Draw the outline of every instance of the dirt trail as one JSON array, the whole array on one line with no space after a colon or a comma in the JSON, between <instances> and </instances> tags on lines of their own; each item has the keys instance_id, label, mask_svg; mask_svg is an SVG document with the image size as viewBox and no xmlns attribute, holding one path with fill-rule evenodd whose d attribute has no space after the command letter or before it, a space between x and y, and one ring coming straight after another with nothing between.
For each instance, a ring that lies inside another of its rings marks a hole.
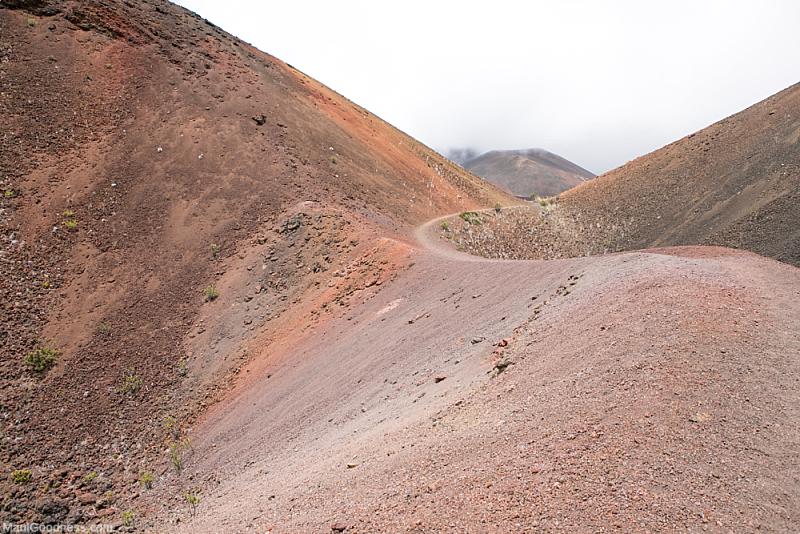
<instances>
[{"instance_id":1,"label":"dirt trail","mask_svg":"<svg viewBox=\"0 0 800 534\"><path fill-rule=\"evenodd\" d=\"M347 532L396 531L567 531L728 530L786 530L800 519L797 456L798 379L800 276L796 268L750 254L706 246L553 261L501 261L470 257L450 249L430 236L440 217L419 227L414 234L423 248L409 252L410 267L368 301L288 347L285 354L263 354L260 372L232 402L216 407L194 432L193 476L203 500L198 514L187 528L172 505L159 516L179 531L262 530L316 532L346 527Z\"/></svg>"}]
</instances>

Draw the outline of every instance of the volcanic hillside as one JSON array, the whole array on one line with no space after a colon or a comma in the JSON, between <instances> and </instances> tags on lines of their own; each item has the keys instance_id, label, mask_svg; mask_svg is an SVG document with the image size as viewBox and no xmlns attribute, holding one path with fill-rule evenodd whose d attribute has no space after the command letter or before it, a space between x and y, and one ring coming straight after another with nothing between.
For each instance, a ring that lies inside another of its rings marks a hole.
<instances>
[{"instance_id":1,"label":"volcanic hillside","mask_svg":"<svg viewBox=\"0 0 800 534\"><path fill-rule=\"evenodd\" d=\"M582 256L600 236L599 248L645 243L668 215L672 239L707 241L742 195L761 200L739 236L774 228L772 250L787 239L783 218L760 218L786 204L793 179L777 171L798 162L791 134L795 88L772 100L776 114L758 113L730 138L729 152L686 153L696 140L681 141L673 159L650 156L616 172L632 176L647 160L661 161L651 182L639 177L644 208L604 177L602 187L586 184L553 205L508 207L514 199L456 166L305 75L166 2L0 0L0 126L1 234L0 401L0 522L88 525L155 532L514 532L794 531L800 522L800 332L800 269L753 253L718 247L689 246L547 261L503 261L462 253L491 242L496 256L523 257L546 238L550 256ZM690 175L686 165L702 157L722 175ZM501 231L510 220L528 232L516 241ZM749 174L734 165L744 160L767 174ZM688 195L687 206L663 207Z\"/></svg>"},{"instance_id":2,"label":"volcanic hillside","mask_svg":"<svg viewBox=\"0 0 800 534\"><path fill-rule=\"evenodd\" d=\"M106 513L114 503L104 501L106 492L119 495L144 472L156 473L165 462L162 450L177 441L194 413L212 399L248 356L246 342L260 333L260 345L300 316L306 323L374 289L392 275L387 269L397 249L393 241L376 241L375 235L392 236L440 213L506 202L508 197L293 68L249 46L185 10L165 2L3 0L0 15L0 178L2 189L2 326L0 330L0 390L2 394L2 493L7 497L0 519L18 521L40 518L63 521ZM5 474L33 469L31 484L15 485ZM310 303L325 292L328 304ZM58 351L50 369L47 350Z\"/></svg>"},{"instance_id":3,"label":"volcanic hillside","mask_svg":"<svg viewBox=\"0 0 800 534\"><path fill-rule=\"evenodd\" d=\"M462 163L464 168L519 197L529 198L536 195L546 197L556 195L576 186L594 177L595 175L562 157L542 149L491 151Z\"/></svg>"}]
</instances>

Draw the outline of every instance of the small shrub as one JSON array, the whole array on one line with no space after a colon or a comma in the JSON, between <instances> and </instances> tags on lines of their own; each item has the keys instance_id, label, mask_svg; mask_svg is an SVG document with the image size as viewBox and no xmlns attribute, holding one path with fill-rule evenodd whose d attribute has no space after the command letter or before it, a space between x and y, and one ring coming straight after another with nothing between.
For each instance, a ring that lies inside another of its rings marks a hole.
<instances>
[{"instance_id":1,"label":"small shrub","mask_svg":"<svg viewBox=\"0 0 800 534\"><path fill-rule=\"evenodd\" d=\"M204 289L203 293L206 301L209 302L214 300L219 297L219 292L214 285L209 285Z\"/></svg>"},{"instance_id":2,"label":"small shrub","mask_svg":"<svg viewBox=\"0 0 800 534\"><path fill-rule=\"evenodd\" d=\"M64 210L62 214L64 218L68 219L73 218L75 217L75 213L73 210L67 209L68 210Z\"/></svg>"},{"instance_id":3,"label":"small shrub","mask_svg":"<svg viewBox=\"0 0 800 534\"><path fill-rule=\"evenodd\" d=\"M51 288L51 282L46 280L47 281L42 282L41 286L42 286L43 289L47 289Z\"/></svg>"},{"instance_id":4,"label":"small shrub","mask_svg":"<svg viewBox=\"0 0 800 534\"><path fill-rule=\"evenodd\" d=\"M83 481L86 483L90 483L98 477L98 474L94 471L92 471L88 473L83 477Z\"/></svg>"},{"instance_id":5,"label":"small shrub","mask_svg":"<svg viewBox=\"0 0 800 534\"><path fill-rule=\"evenodd\" d=\"M164 418L163 423L164 428L167 432L173 439L177 439L180 435L180 426L176 418L170 415L169 415Z\"/></svg>"},{"instance_id":6,"label":"small shrub","mask_svg":"<svg viewBox=\"0 0 800 534\"><path fill-rule=\"evenodd\" d=\"M17 196L17 192L15 190L11 189L6 189L3 194L3 195L6 199L10 199L15 197Z\"/></svg>"},{"instance_id":7,"label":"small shrub","mask_svg":"<svg viewBox=\"0 0 800 534\"><path fill-rule=\"evenodd\" d=\"M477 225L482 224L482 221L478 213L473 211L463 212L459 215L461 219L470 224Z\"/></svg>"},{"instance_id":8,"label":"small shrub","mask_svg":"<svg viewBox=\"0 0 800 534\"><path fill-rule=\"evenodd\" d=\"M128 510L123 512L121 517L123 526L128 527L133 526L134 522L135 515L133 511Z\"/></svg>"},{"instance_id":9,"label":"small shrub","mask_svg":"<svg viewBox=\"0 0 800 534\"><path fill-rule=\"evenodd\" d=\"M28 17L26 21L27 26L32 28L37 26L37 20L31 17Z\"/></svg>"},{"instance_id":10,"label":"small shrub","mask_svg":"<svg viewBox=\"0 0 800 534\"><path fill-rule=\"evenodd\" d=\"M169 451L170 460L176 472L181 473L183 466L183 455L182 450L178 442L174 442L170 444Z\"/></svg>"},{"instance_id":11,"label":"small shrub","mask_svg":"<svg viewBox=\"0 0 800 534\"><path fill-rule=\"evenodd\" d=\"M125 394L129 394L133 395L140 390L142 383L141 377L135 374L129 373L124 377L123 382L119 389L120 393Z\"/></svg>"},{"instance_id":12,"label":"small shrub","mask_svg":"<svg viewBox=\"0 0 800 534\"><path fill-rule=\"evenodd\" d=\"M112 328L111 329L111 325L105 322L102 322L97 325L97 332L104 334L110 333Z\"/></svg>"},{"instance_id":13,"label":"small shrub","mask_svg":"<svg viewBox=\"0 0 800 534\"><path fill-rule=\"evenodd\" d=\"M221 247L219 244L213 243L210 246L213 258L218 258L221 251Z\"/></svg>"},{"instance_id":14,"label":"small shrub","mask_svg":"<svg viewBox=\"0 0 800 534\"><path fill-rule=\"evenodd\" d=\"M154 481L154 475L151 473L146 471L141 473L139 481L141 485L146 489L151 489Z\"/></svg>"},{"instance_id":15,"label":"small shrub","mask_svg":"<svg viewBox=\"0 0 800 534\"><path fill-rule=\"evenodd\" d=\"M45 347L41 347L27 354L24 360L25 364L33 371L37 373L42 373L52 367L55 363L59 355L59 351L46 346Z\"/></svg>"},{"instance_id":16,"label":"small shrub","mask_svg":"<svg viewBox=\"0 0 800 534\"><path fill-rule=\"evenodd\" d=\"M181 473L184 463L184 455L186 450L192 448L188 438L185 439L171 442L169 446L169 454L170 460L176 472Z\"/></svg>"},{"instance_id":17,"label":"small shrub","mask_svg":"<svg viewBox=\"0 0 800 534\"><path fill-rule=\"evenodd\" d=\"M77 230L78 224L77 220L73 219L69 219L63 222L63 223L66 228L70 231L74 231Z\"/></svg>"},{"instance_id":18,"label":"small shrub","mask_svg":"<svg viewBox=\"0 0 800 534\"><path fill-rule=\"evenodd\" d=\"M188 364L185 358L180 358L178 362L178 372L179 376L186 376L188 373Z\"/></svg>"},{"instance_id":19,"label":"small shrub","mask_svg":"<svg viewBox=\"0 0 800 534\"><path fill-rule=\"evenodd\" d=\"M20 470L16 470L11 473L11 478L14 484L26 484L30 482L32 477L32 473L30 469L22 469Z\"/></svg>"},{"instance_id":20,"label":"small shrub","mask_svg":"<svg viewBox=\"0 0 800 534\"><path fill-rule=\"evenodd\" d=\"M498 202L494 207L495 213L500 213L502 208L502 207Z\"/></svg>"},{"instance_id":21,"label":"small shrub","mask_svg":"<svg viewBox=\"0 0 800 534\"><path fill-rule=\"evenodd\" d=\"M190 507L190 513L193 518L196 514L197 507L199 504L200 500L199 496L195 493L184 493L184 497L186 501Z\"/></svg>"},{"instance_id":22,"label":"small shrub","mask_svg":"<svg viewBox=\"0 0 800 534\"><path fill-rule=\"evenodd\" d=\"M331 159L331 163L335 165L337 162L336 158L332 156Z\"/></svg>"},{"instance_id":23,"label":"small shrub","mask_svg":"<svg viewBox=\"0 0 800 534\"><path fill-rule=\"evenodd\" d=\"M443 221L440 226L442 230L447 231L449 230L449 224L447 221Z\"/></svg>"}]
</instances>

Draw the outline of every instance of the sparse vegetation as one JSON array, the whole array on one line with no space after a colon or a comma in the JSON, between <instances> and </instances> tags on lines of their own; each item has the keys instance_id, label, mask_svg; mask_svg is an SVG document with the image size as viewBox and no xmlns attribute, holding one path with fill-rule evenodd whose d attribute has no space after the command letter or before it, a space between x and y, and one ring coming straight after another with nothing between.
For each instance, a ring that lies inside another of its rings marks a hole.
<instances>
[{"instance_id":1,"label":"sparse vegetation","mask_svg":"<svg viewBox=\"0 0 800 534\"><path fill-rule=\"evenodd\" d=\"M83 477L83 481L86 483L90 483L98 477L98 476L97 472L93 471L92 471L88 473Z\"/></svg>"},{"instance_id":2,"label":"sparse vegetation","mask_svg":"<svg viewBox=\"0 0 800 534\"><path fill-rule=\"evenodd\" d=\"M37 349L27 354L24 360L25 364L33 371L37 373L43 373L54 365L59 355L59 351L49 347L45 346Z\"/></svg>"},{"instance_id":3,"label":"sparse vegetation","mask_svg":"<svg viewBox=\"0 0 800 534\"><path fill-rule=\"evenodd\" d=\"M219 244L213 243L210 246L213 258L216 259L218 258L221 251L221 247Z\"/></svg>"},{"instance_id":4,"label":"sparse vegetation","mask_svg":"<svg viewBox=\"0 0 800 534\"><path fill-rule=\"evenodd\" d=\"M141 473L139 480L140 484L146 489L151 489L155 478L153 474L147 471Z\"/></svg>"},{"instance_id":5,"label":"sparse vegetation","mask_svg":"<svg viewBox=\"0 0 800 534\"><path fill-rule=\"evenodd\" d=\"M185 358L180 358L178 362L178 372L179 376L186 376L188 373L188 363Z\"/></svg>"},{"instance_id":6,"label":"sparse vegetation","mask_svg":"<svg viewBox=\"0 0 800 534\"><path fill-rule=\"evenodd\" d=\"M97 325L97 330L99 333L106 334L111 332L111 325L106 322L102 322Z\"/></svg>"},{"instance_id":7,"label":"sparse vegetation","mask_svg":"<svg viewBox=\"0 0 800 534\"><path fill-rule=\"evenodd\" d=\"M337 162L336 158L337 157L333 156L331 158L331 163L335 165Z\"/></svg>"},{"instance_id":8,"label":"sparse vegetation","mask_svg":"<svg viewBox=\"0 0 800 534\"><path fill-rule=\"evenodd\" d=\"M174 441L180 436L180 426L176 418L170 415L169 415L164 418L163 423L164 428Z\"/></svg>"},{"instance_id":9,"label":"sparse vegetation","mask_svg":"<svg viewBox=\"0 0 800 534\"><path fill-rule=\"evenodd\" d=\"M63 215L64 219L63 224L68 230L73 231L77 230L78 222L75 218L75 211L68 209L63 211Z\"/></svg>"},{"instance_id":10,"label":"sparse vegetation","mask_svg":"<svg viewBox=\"0 0 800 534\"><path fill-rule=\"evenodd\" d=\"M19 470L14 470L11 474L11 478L14 484L25 484L29 483L32 477L32 473L30 469L23 469Z\"/></svg>"},{"instance_id":11,"label":"sparse vegetation","mask_svg":"<svg viewBox=\"0 0 800 534\"><path fill-rule=\"evenodd\" d=\"M122 384L119 389L120 393L125 395L129 394L132 395L139 391L141 387L142 383L141 377L136 374L130 373L126 373Z\"/></svg>"},{"instance_id":12,"label":"sparse vegetation","mask_svg":"<svg viewBox=\"0 0 800 534\"><path fill-rule=\"evenodd\" d=\"M541 207L547 207L552 205L555 203L555 199L551 197L542 197L538 195L534 195L533 200L538 203Z\"/></svg>"},{"instance_id":13,"label":"sparse vegetation","mask_svg":"<svg viewBox=\"0 0 800 534\"><path fill-rule=\"evenodd\" d=\"M214 300L219 297L219 292L214 285L209 285L204 289L203 293L206 301L209 302Z\"/></svg>"},{"instance_id":14,"label":"sparse vegetation","mask_svg":"<svg viewBox=\"0 0 800 534\"><path fill-rule=\"evenodd\" d=\"M477 225L482 224L482 220L477 212L471 211L467 211L469 212L464 212L460 213L459 217L466 222L470 224Z\"/></svg>"},{"instance_id":15,"label":"sparse vegetation","mask_svg":"<svg viewBox=\"0 0 800 534\"><path fill-rule=\"evenodd\" d=\"M197 508L199 504L200 500L199 496L196 493L188 492L184 494L185 501L189 504L190 508L190 514L193 518L196 514Z\"/></svg>"},{"instance_id":16,"label":"sparse vegetation","mask_svg":"<svg viewBox=\"0 0 800 534\"><path fill-rule=\"evenodd\" d=\"M26 21L27 26L32 28L37 26L37 20L35 19L36 18L28 17Z\"/></svg>"},{"instance_id":17,"label":"sparse vegetation","mask_svg":"<svg viewBox=\"0 0 800 534\"><path fill-rule=\"evenodd\" d=\"M447 231L449 230L449 224L447 221L443 221L440 226L442 230Z\"/></svg>"},{"instance_id":18,"label":"sparse vegetation","mask_svg":"<svg viewBox=\"0 0 800 534\"><path fill-rule=\"evenodd\" d=\"M494 207L495 213L500 213L502 208L502 207L498 202Z\"/></svg>"},{"instance_id":19,"label":"sparse vegetation","mask_svg":"<svg viewBox=\"0 0 800 534\"><path fill-rule=\"evenodd\" d=\"M128 510L123 512L121 517L123 526L130 527L134 525L134 521L135 515L133 511Z\"/></svg>"},{"instance_id":20,"label":"sparse vegetation","mask_svg":"<svg viewBox=\"0 0 800 534\"><path fill-rule=\"evenodd\" d=\"M170 460L176 472L180 473L182 471L184 463L184 456L186 451L192 447L188 438L183 439L178 441L172 441L169 445L169 454Z\"/></svg>"},{"instance_id":21,"label":"sparse vegetation","mask_svg":"<svg viewBox=\"0 0 800 534\"><path fill-rule=\"evenodd\" d=\"M6 199L10 199L15 197L17 196L17 192L15 190L11 189L8 189L4 190L3 195Z\"/></svg>"}]
</instances>

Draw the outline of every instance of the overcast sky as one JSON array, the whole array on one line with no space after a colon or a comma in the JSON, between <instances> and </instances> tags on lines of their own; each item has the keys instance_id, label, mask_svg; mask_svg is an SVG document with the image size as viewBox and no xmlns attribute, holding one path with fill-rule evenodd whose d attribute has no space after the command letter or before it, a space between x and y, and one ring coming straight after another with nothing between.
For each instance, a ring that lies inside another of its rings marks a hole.
<instances>
[{"instance_id":1,"label":"overcast sky","mask_svg":"<svg viewBox=\"0 0 800 534\"><path fill-rule=\"evenodd\" d=\"M384 2L345 0L273 2L250 0L178 0L183 5L258 48L284 60L439 151L457 147L473 147L479 150L544 147L596 172L604 172L744 108L800 80L800 1L752 0L660 1L623 0L475 1L422 1Z\"/></svg>"}]
</instances>

